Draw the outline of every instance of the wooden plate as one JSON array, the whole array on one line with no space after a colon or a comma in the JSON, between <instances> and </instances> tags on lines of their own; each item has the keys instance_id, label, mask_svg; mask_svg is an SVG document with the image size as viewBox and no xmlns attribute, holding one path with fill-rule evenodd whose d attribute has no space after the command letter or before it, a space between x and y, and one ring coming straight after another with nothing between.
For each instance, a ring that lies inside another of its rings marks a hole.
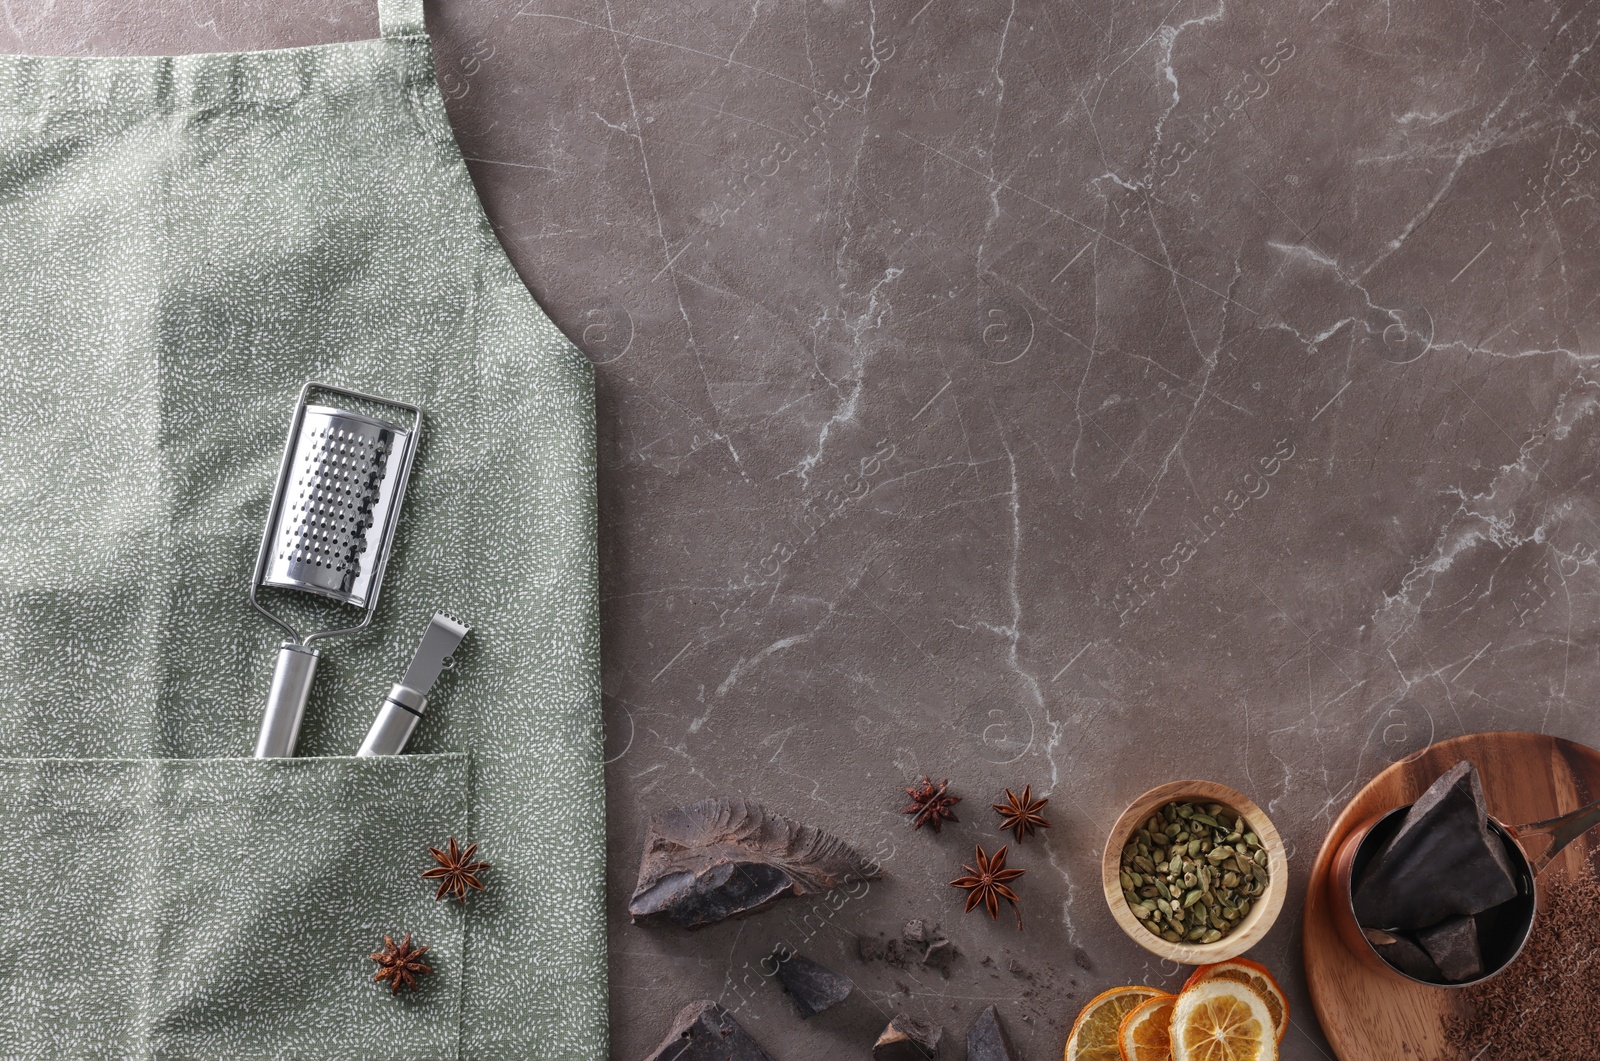
<instances>
[{"instance_id":1,"label":"wooden plate","mask_svg":"<svg viewBox=\"0 0 1600 1061\"><path fill-rule=\"evenodd\" d=\"M1402 983L1364 967L1338 937L1327 908L1326 883L1334 852L1350 830L1373 814L1415 801L1440 774L1462 759L1472 759L1480 772L1490 813L1507 825L1519 825L1555 816L1600 797L1600 751L1562 739L1530 733L1482 733L1442 741L1390 767L1363 788L1338 817L1320 851L1309 880L1303 925L1304 965L1310 993L1326 1038L1344 1061L1370 1061L1377 1058L1447 1058L1443 1021L1464 1005L1462 992ZM1600 829L1573 843L1541 877L1541 883L1561 873L1588 874L1588 857L1600 844Z\"/></svg>"}]
</instances>

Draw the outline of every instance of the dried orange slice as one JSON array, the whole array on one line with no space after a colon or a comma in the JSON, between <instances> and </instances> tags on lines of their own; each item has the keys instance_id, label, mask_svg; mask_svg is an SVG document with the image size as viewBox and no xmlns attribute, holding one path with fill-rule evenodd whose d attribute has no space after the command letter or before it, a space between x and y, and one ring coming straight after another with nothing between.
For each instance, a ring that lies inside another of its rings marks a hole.
<instances>
[{"instance_id":1,"label":"dried orange slice","mask_svg":"<svg viewBox=\"0 0 1600 1061\"><path fill-rule=\"evenodd\" d=\"M1064 1050L1064 1061L1122 1061L1118 1040L1119 1029L1124 1018L1147 1000L1168 994L1155 988L1141 986L1124 986L1110 989L1097 995L1084 1006L1073 1026Z\"/></svg>"},{"instance_id":2,"label":"dried orange slice","mask_svg":"<svg viewBox=\"0 0 1600 1061\"><path fill-rule=\"evenodd\" d=\"M1280 985L1266 968L1257 962L1242 958L1234 958L1223 962L1199 966L1184 985L1185 990L1205 979L1216 977L1247 984L1257 989L1266 1003L1271 1014L1277 1040L1281 1043L1289 1025L1290 1010L1288 1000Z\"/></svg>"},{"instance_id":3,"label":"dried orange slice","mask_svg":"<svg viewBox=\"0 0 1600 1061\"><path fill-rule=\"evenodd\" d=\"M1172 1011L1171 1040L1174 1061L1278 1061L1277 1040L1269 1008L1263 996L1250 985L1234 980L1215 977L1202 980L1180 993Z\"/></svg>"},{"instance_id":4,"label":"dried orange slice","mask_svg":"<svg viewBox=\"0 0 1600 1061\"><path fill-rule=\"evenodd\" d=\"M1120 1025L1118 1042L1121 1061L1172 1061L1170 1042L1170 1017L1178 996L1163 994L1144 1002L1126 1016Z\"/></svg>"}]
</instances>

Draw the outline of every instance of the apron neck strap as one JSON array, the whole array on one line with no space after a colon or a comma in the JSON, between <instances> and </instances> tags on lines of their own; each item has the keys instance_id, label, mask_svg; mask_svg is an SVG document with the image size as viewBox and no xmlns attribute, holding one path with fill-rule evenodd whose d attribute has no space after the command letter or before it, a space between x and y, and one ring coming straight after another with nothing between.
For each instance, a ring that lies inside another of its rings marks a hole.
<instances>
[{"instance_id":1,"label":"apron neck strap","mask_svg":"<svg viewBox=\"0 0 1600 1061\"><path fill-rule=\"evenodd\" d=\"M426 34L423 9L423 0L377 0L381 36L386 38L391 37Z\"/></svg>"}]
</instances>

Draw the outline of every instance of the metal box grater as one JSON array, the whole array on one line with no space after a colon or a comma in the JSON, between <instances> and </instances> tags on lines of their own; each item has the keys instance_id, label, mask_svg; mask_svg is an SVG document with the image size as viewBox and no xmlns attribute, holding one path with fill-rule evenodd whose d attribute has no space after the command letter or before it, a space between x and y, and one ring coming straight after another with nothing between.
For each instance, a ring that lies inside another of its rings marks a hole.
<instances>
[{"instance_id":1,"label":"metal box grater","mask_svg":"<svg viewBox=\"0 0 1600 1061\"><path fill-rule=\"evenodd\" d=\"M396 507L400 476L388 473L410 449L410 430L395 424L327 406L307 406L291 460L289 481L271 533L271 553L261 584L310 592L358 607L365 607L372 592L385 532Z\"/></svg>"},{"instance_id":2,"label":"metal box grater","mask_svg":"<svg viewBox=\"0 0 1600 1061\"><path fill-rule=\"evenodd\" d=\"M256 758L292 756L320 654L316 641L360 632L370 623L378 598L422 424L422 409L410 404L312 381L303 388L293 416L249 592L250 604L289 635L279 646L255 752ZM308 593L361 609L360 620L301 634L293 625L264 606L256 592L263 587ZM353 410L308 403L314 390L411 412L409 428Z\"/></svg>"}]
</instances>

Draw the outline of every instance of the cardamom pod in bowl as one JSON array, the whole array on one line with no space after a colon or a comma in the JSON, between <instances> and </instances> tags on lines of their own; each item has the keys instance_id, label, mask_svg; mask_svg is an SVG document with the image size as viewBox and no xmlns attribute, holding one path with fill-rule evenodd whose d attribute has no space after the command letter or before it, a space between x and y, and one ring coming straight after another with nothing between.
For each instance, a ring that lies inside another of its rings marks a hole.
<instances>
[{"instance_id":1,"label":"cardamom pod in bowl","mask_svg":"<svg viewBox=\"0 0 1600 1061\"><path fill-rule=\"evenodd\" d=\"M1102 858L1103 892L1114 919L1133 940L1159 957L1190 965L1218 962L1245 953L1265 936L1281 910L1288 890L1288 859L1282 839L1263 811L1240 792L1213 782L1190 780L1159 785L1132 801L1109 832Z\"/></svg>"}]
</instances>

